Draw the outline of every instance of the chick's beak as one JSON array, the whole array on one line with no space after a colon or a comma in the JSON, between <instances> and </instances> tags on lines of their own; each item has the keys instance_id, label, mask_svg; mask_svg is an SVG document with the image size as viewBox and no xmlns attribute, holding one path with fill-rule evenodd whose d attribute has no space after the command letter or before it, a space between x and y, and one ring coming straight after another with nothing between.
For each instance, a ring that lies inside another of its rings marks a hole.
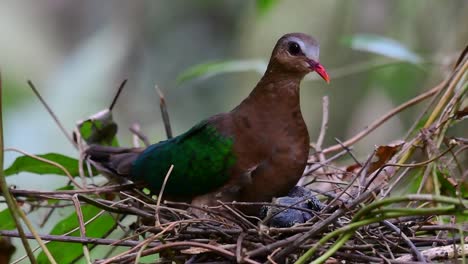
<instances>
[{"instance_id":1,"label":"chick's beak","mask_svg":"<svg viewBox=\"0 0 468 264\"><path fill-rule=\"evenodd\" d=\"M313 70L319 74L328 84L330 81L330 79L328 74L323 66L319 63L317 63L314 68Z\"/></svg>"}]
</instances>

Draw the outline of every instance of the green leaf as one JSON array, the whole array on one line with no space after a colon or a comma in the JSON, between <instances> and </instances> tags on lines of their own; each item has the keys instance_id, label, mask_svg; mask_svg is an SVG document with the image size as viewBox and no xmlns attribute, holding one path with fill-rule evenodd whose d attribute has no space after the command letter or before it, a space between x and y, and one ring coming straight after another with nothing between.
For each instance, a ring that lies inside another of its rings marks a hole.
<instances>
[{"instance_id":1,"label":"green leaf","mask_svg":"<svg viewBox=\"0 0 468 264\"><path fill-rule=\"evenodd\" d=\"M22 156L17 158L11 166L4 171L4 176L9 176L23 172L27 172L39 174L54 174L59 175L66 176L65 172L61 169L52 165L38 160L28 156ZM78 164L78 160L61 154L53 153L47 153L49 154L38 155L36 156L58 163L67 169L69 173L73 176L79 176ZM88 176L87 170L84 170L86 176ZM93 171L97 174L95 170Z\"/></svg>"},{"instance_id":2,"label":"green leaf","mask_svg":"<svg viewBox=\"0 0 468 264\"><path fill-rule=\"evenodd\" d=\"M55 260L59 263L70 263L81 256L83 252L81 243L55 242L50 242L47 246ZM100 238L103 237L114 227L115 223L114 218L106 213L100 216L86 226L86 237ZM56 224L50 233L52 235L61 235L79 226L78 218L76 212L75 212L70 215ZM85 222L98 214L102 210L98 208L90 205L85 205L81 207L83 216ZM42 251L38 257L38 263L49 263L48 259ZM69 235L72 236L80 236L80 231L75 231Z\"/></svg>"},{"instance_id":3,"label":"green leaf","mask_svg":"<svg viewBox=\"0 0 468 264\"><path fill-rule=\"evenodd\" d=\"M54 189L58 191L63 190L73 190L74 188L74 186L72 185L68 185L58 188Z\"/></svg>"},{"instance_id":4,"label":"green leaf","mask_svg":"<svg viewBox=\"0 0 468 264\"><path fill-rule=\"evenodd\" d=\"M12 230L16 229L16 226L13 219L11 214L9 208L7 208L0 212L0 230Z\"/></svg>"},{"instance_id":5,"label":"green leaf","mask_svg":"<svg viewBox=\"0 0 468 264\"><path fill-rule=\"evenodd\" d=\"M416 193L422 181L423 175L423 171L424 173L423 167L419 167L409 171L407 175L407 177L403 177L396 185L391 194L393 197ZM391 179L390 182L393 183L391 182L397 178L395 177L393 178L395 179Z\"/></svg>"},{"instance_id":6,"label":"green leaf","mask_svg":"<svg viewBox=\"0 0 468 264\"><path fill-rule=\"evenodd\" d=\"M444 173L441 171L437 170L436 172L438 181L439 181L440 185L440 193L451 197L456 197L456 193L457 191L455 186L450 182L446 176L447 175L451 175L448 173Z\"/></svg>"},{"instance_id":7,"label":"green leaf","mask_svg":"<svg viewBox=\"0 0 468 264\"><path fill-rule=\"evenodd\" d=\"M263 15L267 13L269 11L274 7L274 5L278 3L278 0L258 0L256 1L258 13L261 15Z\"/></svg>"},{"instance_id":8,"label":"green leaf","mask_svg":"<svg viewBox=\"0 0 468 264\"><path fill-rule=\"evenodd\" d=\"M74 186L72 185L68 185L66 186L65 186L58 188L54 189L58 191L65 190L73 190L74 188ZM48 199L47 202L49 205L60 203L58 202L62 201L54 198L52 199Z\"/></svg>"},{"instance_id":9,"label":"green leaf","mask_svg":"<svg viewBox=\"0 0 468 264\"><path fill-rule=\"evenodd\" d=\"M113 121L112 112L107 109L97 113L86 120L78 122L78 128L80 132L81 136L89 145L93 144L111 146L118 146L118 142L116 136L118 128L117 124Z\"/></svg>"},{"instance_id":10,"label":"green leaf","mask_svg":"<svg viewBox=\"0 0 468 264\"><path fill-rule=\"evenodd\" d=\"M454 215L457 217L455 217L456 223L460 224L460 228L463 229L463 227L468 221L468 214L464 213L463 214L463 210L459 210L462 211Z\"/></svg>"},{"instance_id":11,"label":"green leaf","mask_svg":"<svg viewBox=\"0 0 468 264\"><path fill-rule=\"evenodd\" d=\"M180 74L177 78L177 83L180 84L187 81L195 79L205 79L217 75L226 73L241 72L254 71L262 74L266 71L267 63L262 60L253 60L232 60L216 62L210 62L196 65L186 70Z\"/></svg>"},{"instance_id":12,"label":"green leaf","mask_svg":"<svg viewBox=\"0 0 468 264\"><path fill-rule=\"evenodd\" d=\"M344 43L349 46L353 49L370 52L381 55L391 58L417 64L422 62L422 58L420 56L409 49L404 45L396 40L377 35L367 34L356 34L356 35L342 39Z\"/></svg>"}]
</instances>

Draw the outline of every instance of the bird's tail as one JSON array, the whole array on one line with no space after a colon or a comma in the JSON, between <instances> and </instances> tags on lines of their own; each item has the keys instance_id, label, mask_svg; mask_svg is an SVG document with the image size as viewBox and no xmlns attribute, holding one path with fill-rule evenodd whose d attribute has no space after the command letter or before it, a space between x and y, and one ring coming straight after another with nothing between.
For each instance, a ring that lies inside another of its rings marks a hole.
<instances>
[{"instance_id":1,"label":"bird's tail","mask_svg":"<svg viewBox=\"0 0 468 264\"><path fill-rule=\"evenodd\" d=\"M106 176L110 177L116 180L123 180L122 178L130 179L131 168L133 163L141 152L143 151L143 148L130 148L112 147L106 146L92 145L85 151L86 155L94 166L101 172Z\"/></svg>"}]
</instances>

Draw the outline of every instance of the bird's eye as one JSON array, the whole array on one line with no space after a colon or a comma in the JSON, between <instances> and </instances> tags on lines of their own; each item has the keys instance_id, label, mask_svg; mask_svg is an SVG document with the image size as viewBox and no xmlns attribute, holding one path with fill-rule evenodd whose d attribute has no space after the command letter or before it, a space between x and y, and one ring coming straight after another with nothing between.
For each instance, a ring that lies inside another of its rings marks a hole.
<instances>
[{"instance_id":1,"label":"bird's eye","mask_svg":"<svg viewBox=\"0 0 468 264\"><path fill-rule=\"evenodd\" d=\"M302 53L301 49L298 43L294 42L289 42L288 45L288 51L291 55L296 56Z\"/></svg>"}]
</instances>

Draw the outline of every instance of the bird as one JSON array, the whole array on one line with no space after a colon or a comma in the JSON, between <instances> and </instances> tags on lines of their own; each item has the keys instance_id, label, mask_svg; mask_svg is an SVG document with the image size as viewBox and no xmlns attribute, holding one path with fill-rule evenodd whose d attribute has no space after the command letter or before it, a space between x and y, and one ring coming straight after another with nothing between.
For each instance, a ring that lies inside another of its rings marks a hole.
<instances>
[{"instance_id":1,"label":"bird","mask_svg":"<svg viewBox=\"0 0 468 264\"><path fill-rule=\"evenodd\" d=\"M286 195L297 183L304 171L309 153L309 134L301 112L300 103L300 83L308 73L315 72L329 84L330 80L328 73L319 61L319 43L310 35L303 33L289 33L280 37L273 49L266 71L249 95L236 107L228 112L217 114L200 122L181 135L143 148L132 148L91 145L86 150L87 157L101 171L112 176L142 183L155 194L159 194L165 180L164 195L173 199L191 202L195 206L215 206L217 201L230 202L270 202L272 198ZM238 209L249 215L259 215L259 207L241 205ZM172 172L167 174L172 165Z\"/></svg>"},{"instance_id":2,"label":"bird","mask_svg":"<svg viewBox=\"0 0 468 264\"><path fill-rule=\"evenodd\" d=\"M290 227L296 224L304 223L309 220L314 216L310 211L320 212L325 206L315 196L312 191L301 186L294 186L289 192L287 196L273 198L272 205L262 205L260 212L260 218L262 218L264 223L274 227ZM295 208L301 208L307 210L299 210ZM286 207L280 207L275 205L280 205ZM287 208L289 207L296 207L294 208Z\"/></svg>"}]
</instances>

